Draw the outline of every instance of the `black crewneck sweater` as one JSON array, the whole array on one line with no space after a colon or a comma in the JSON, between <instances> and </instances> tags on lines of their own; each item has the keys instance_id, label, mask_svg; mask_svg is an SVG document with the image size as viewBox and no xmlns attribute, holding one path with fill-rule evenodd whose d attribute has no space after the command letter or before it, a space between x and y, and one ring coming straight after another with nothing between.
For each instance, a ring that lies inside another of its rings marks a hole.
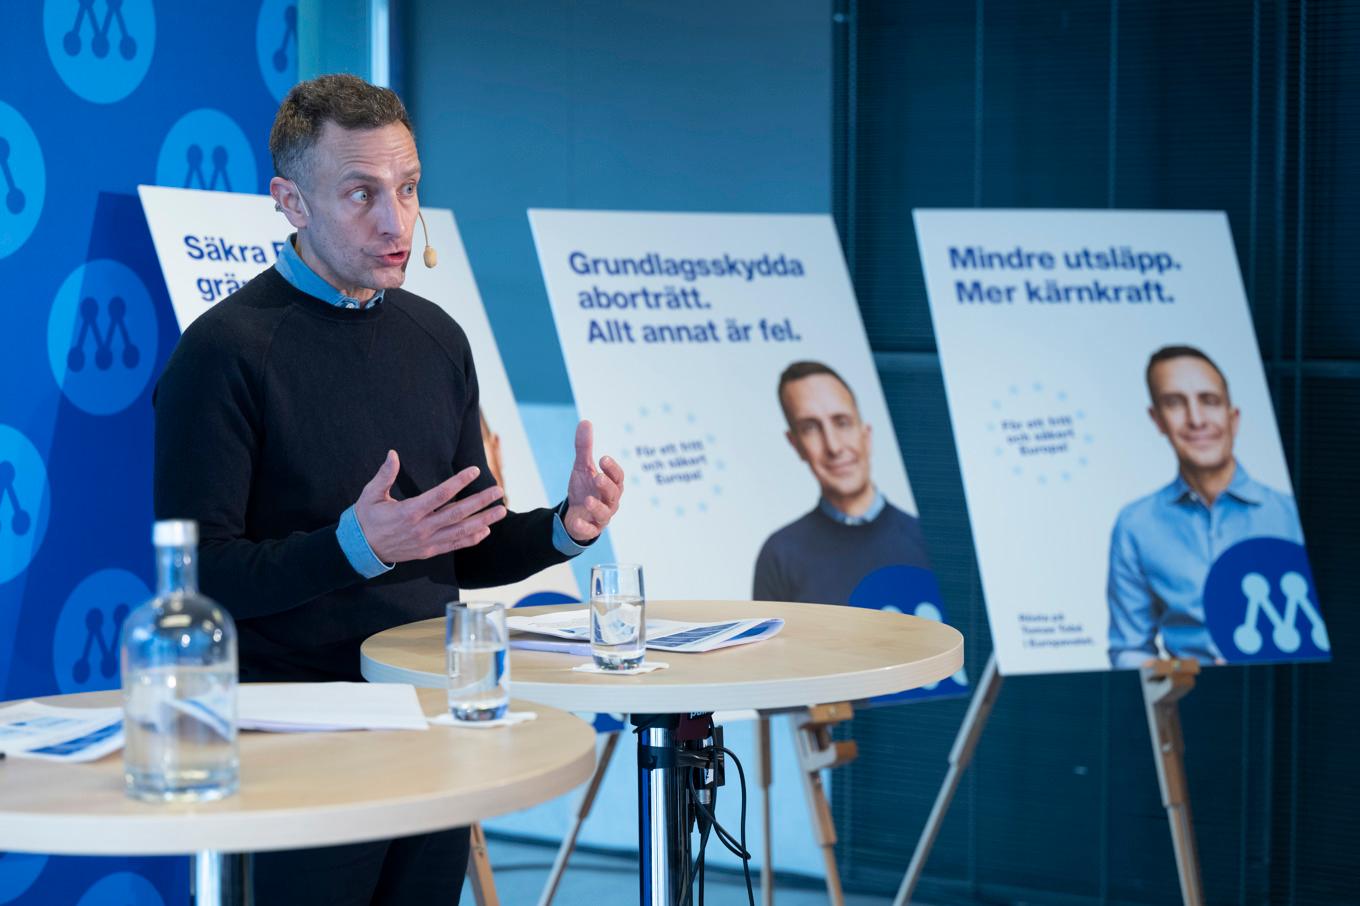
<instances>
[{"instance_id":1,"label":"black crewneck sweater","mask_svg":"<svg viewBox=\"0 0 1360 906\"><path fill-rule=\"evenodd\" d=\"M359 646L365 637L392 626L442 615L444 603L458 599L459 589L515 582L566 558L552 545L552 509L508 514L479 545L427 560L402 563L378 578L365 580L350 565L335 536L339 517L358 497L392 448L399 454L401 469L391 494L400 500L418 495L471 464L481 472L464 496L492 486L479 427L477 382L469 343L462 329L435 304L408 292L389 288L380 304L366 309L341 309L302 293L271 268L201 316L185 331L156 387L155 518L187 518L199 522L199 573L202 592L225 606L238 623L242 680L359 680Z\"/></svg>"}]
</instances>

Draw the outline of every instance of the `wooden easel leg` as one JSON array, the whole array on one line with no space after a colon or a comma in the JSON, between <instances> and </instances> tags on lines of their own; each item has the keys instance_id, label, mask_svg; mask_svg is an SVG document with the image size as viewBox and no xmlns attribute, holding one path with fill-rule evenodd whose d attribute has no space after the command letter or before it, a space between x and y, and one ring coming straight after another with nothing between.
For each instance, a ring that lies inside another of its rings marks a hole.
<instances>
[{"instance_id":1,"label":"wooden easel leg","mask_svg":"<svg viewBox=\"0 0 1360 906\"><path fill-rule=\"evenodd\" d=\"M1148 661L1140 670L1145 706L1163 803L1168 815L1182 896L1185 906L1203 906L1203 893L1183 760L1184 743L1178 707L1179 700L1191 691L1200 668L1198 661L1184 659Z\"/></svg>"},{"instance_id":2,"label":"wooden easel leg","mask_svg":"<svg viewBox=\"0 0 1360 906\"><path fill-rule=\"evenodd\" d=\"M803 788L811 816L814 835L823 854L829 899L833 906L843 906L844 902L834 848L837 839L831 809L822 783L821 771L845 764L857 758L857 744L852 740L836 741L831 738L830 726L853 718L853 709L848 702L812 706L793 717L795 744L798 755Z\"/></svg>"},{"instance_id":3,"label":"wooden easel leg","mask_svg":"<svg viewBox=\"0 0 1360 906\"><path fill-rule=\"evenodd\" d=\"M621 731L606 734L604 746L597 760L597 765L579 805L571 826L560 845L543 891L538 902L539 906L549 906L555 894L584 822L590 813L601 784L618 743Z\"/></svg>"},{"instance_id":4,"label":"wooden easel leg","mask_svg":"<svg viewBox=\"0 0 1360 906\"><path fill-rule=\"evenodd\" d=\"M948 770L892 906L905 906L910 900L964 772L971 761L982 732L1001 689L1002 679L993 654L987 661L978 687L971 701L950 753Z\"/></svg>"},{"instance_id":5,"label":"wooden easel leg","mask_svg":"<svg viewBox=\"0 0 1360 906\"><path fill-rule=\"evenodd\" d=\"M471 827L471 850L467 872L468 877L471 883L475 902L478 906L500 906L487 850L486 839L480 823L474 823Z\"/></svg>"},{"instance_id":6,"label":"wooden easel leg","mask_svg":"<svg viewBox=\"0 0 1360 906\"><path fill-rule=\"evenodd\" d=\"M772 830L770 788L772 783L772 760L769 716L760 715L757 722L756 748L757 785L761 796L761 812L763 848L760 875L761 900L762 906L772 906L774 893L772 854Z\"/></svg>"}]
</instances>

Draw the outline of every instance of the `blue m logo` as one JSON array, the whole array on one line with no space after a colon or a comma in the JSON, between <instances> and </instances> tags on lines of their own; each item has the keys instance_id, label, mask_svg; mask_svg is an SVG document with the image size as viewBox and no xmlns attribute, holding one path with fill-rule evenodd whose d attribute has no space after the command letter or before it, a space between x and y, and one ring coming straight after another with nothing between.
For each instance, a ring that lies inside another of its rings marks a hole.
<instances>
[{"instance_id":1,"label":"blue m logo","mask_svg":"<svg viewBox=\"0 0 1360 906\"><path fill-rule=\"evenodd\" d=\"M1229 662L1272 662L1328 660L1331 652L1329 636L1316 602L1316 588L1304 547L1281 538L1251 538L1232 546L1213 564L1205 583L1203 597L1205 624L1222 657Z\"/></svg>"},{"instance_id":2,"label":"blue m logo","mask_svg":"<svg viewBox=\"0 0 1360 906\"><path fill-rule=\"evenodd\" d=\"M3 510L3 505L8 502L12 511L9 527L16 536L26 535L32 527L32 514L24 508L20 499L15 482L17 471L14 463L8 460L0 460L0 510ZM0 520L0 533L4 532L5 524Z\"/></svg>"},{"instance_id":3,"label":"blue m logo","mask_svg":"<svg viewBox=\"0 0 1360 906\"><path fill-rule=\"evenodd\" d=\"M58 686L64 692L90 691L115 688L119 685L119 644L122 627L132 609L152 596L145 584L135 575L119 569L106 569L90 575L74 589L59 614L54 630L52 654L53 673Z\"/></svg>"},{"instance_id":4,"label":"blue m logo","mask_svg":"<svg viewBox=\"0 0 1360 906\"><path fill-rule=\"evenodd\" d=\"M117 25L119 35L118 52L123 59L130 60L137 54L137 41L129 31L127 21L122 13L123 0L104 0L105 14L101 24L95 12L96 0L78 0L74 23L62 39L63 48L68 55L75 56L80 54L84 45L83 36L84 26L87 21L92 35L89 43L90 51L97 57L102 59L108 55L111 48L109 34L112 26Z\"/></svg>"},{"instance_id":5,"label":"blue m logo","mask_svg":"<svg viewBox=\"0 0 1360 906\"><path fill-rule=\"evenodd\" d=\"M129 95L144 79L154 54L156 33L156 15L151 0L44 0L43 31L49 58L65 84L80 97L95 103L113 103Z\"/></svg>"},{"instance_id":6,"label":"blue m logo","mask_svg":"<svg viewBox=\"0 0 1360 906\"><path fill-rule=\"evenodd\" d=\"M120 360L124 368L135 369L140 359L140 352L128 333L126 325L127 304L121 296L113 296L107 306L109 321L107 331L101 334L98 324L99 316L99 306L96 298L88 297L83 299L80 308L79 327L67 358L68 369L72 372L83 371L87 362L86 349L88 340L92 339L94 346L94 364L99 371L107 371L114 363L113 347L115 336L121 340L121 353Z\"/></svg>"},{"instance_id":7,"label":"blue m logo","mask_svg":"<svg viewBox=\"0 0 1360 906\"><path fill-rule=\"evenodd\" d=\"M1283 612L1276 609L1271 598L1271 583L1258 572L1250 572L1243 578L1241 588L1247 604L1243 621L1233 632L1235 646L1244 654L1257 654L1265 642L1258 625L1260 617L1264 615L1272 626L1272 642L1280 651L1289 654L1297 652L1302 645L1302 636L1297 626L1297 620L1300 613L1308 619L1311 641L1321 651L1330 651L1330 644L1326 629L1318 612L1310 599L1310 582L1298 572L1289 571L1279 579L1279 589L1286 599Z\"/></svg>"},{"instance_id":8,"label":"blue m logo","mask_svg":"<svg viewBox=\"0 0 1360 906\"><path fill-rule=\"evenodd\" d=\"M10 155L11 147L9 141L0 134L0 174L3 178L5 193L5 208L11 214L19 214L23 212L26 206L26 197L16 180L10 164Z\"/></svg>"},{"instance_id":9,"label":"blue m logo","mask_svg":"<svg viewBox=\"0 0 1360 906\"><path fill-rule=\"evenodd\" d=\"M34 558L45 534L50 508L46 469L42 457L27 438L14 428L0 424L0 583L6 582L23 572Z\"/></svg>"}]
</instances>

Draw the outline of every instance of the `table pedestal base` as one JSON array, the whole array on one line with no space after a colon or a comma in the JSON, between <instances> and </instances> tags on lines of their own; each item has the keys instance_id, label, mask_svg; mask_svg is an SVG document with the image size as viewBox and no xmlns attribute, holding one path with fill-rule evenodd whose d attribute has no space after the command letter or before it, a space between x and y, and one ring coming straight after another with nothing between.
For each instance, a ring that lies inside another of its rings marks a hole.
<instances>
[{"instance_id":1,"label":"table pedestal base","mask_svg":"<svg viewBox=\"0 0 1360 906\"><path fill-rule=\"evenodd\" d=\"M681 906L694 900L693 889L687 878L692 866L691 832L695 825L695 813L689 797L690 768L680 764L686 753L697 753L712 744L713 727L711 714L689 715L632 715L632 723L638 728L640 899L641 906Z\"/></svg>"},{"instance_id":2,"label":"table pedestal base","mask_svg":"<svg viewBox=\"0 0 1360 906\"><path fill-rule=\"evenodd\" d=\"M192 855L192 906L242 906L245 902L245 860L244 855L205 850Z\"/></svg>"}]
</instances>

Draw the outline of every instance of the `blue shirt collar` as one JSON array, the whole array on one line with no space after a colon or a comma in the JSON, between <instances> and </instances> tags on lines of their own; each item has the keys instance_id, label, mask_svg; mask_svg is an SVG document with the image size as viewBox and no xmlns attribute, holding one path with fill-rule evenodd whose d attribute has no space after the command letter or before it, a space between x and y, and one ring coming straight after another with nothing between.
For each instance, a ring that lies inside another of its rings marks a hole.
<instances>
[{"instance_id":1,"label":"blue shirt collar","mask_svg":"<svg viewBox=\"0 0 1360 906\"><path fill-rule=\"evenodd\" d=\"M1223 493L1244 503L1253 505L1261 503L1265 496L1263 486L1251 478L1240 462L1234 460L1235 467L1233 479ZM1166 489L1171 502L1178 503L1201 500L1197 492L1187 484L1180 474Z\"/></svg>"},{"instance_id":2,"label":"blue shirt collar","mask_svg":"<svg viewBox=\"0 0 1360 906\"><path fill-rule=\"evenodd\" d=\"M281 276L296 289L332 305L343 308L358 309L364 308L365 304L333 287L305 263L295 248L296 234L291 234L279 254L275 267ZM368 302L369 307L382 303L385 290L379 290Z\"/></svg>"},{"instance_id":3,"label":"blue shirt collar","mask_svg":"<svg viewBox=\"0 0 1360 906\"><path fill-rule=\"evenodd\" d=\"M882 494L875 488L874 497L868 509L862 514L858 516L853 516L840 511L823 496L819 501L819 508L822 513L839 524L850 526L864 525L876 519L884 509L886 502Z\"/></svg>"}]
</instances>

